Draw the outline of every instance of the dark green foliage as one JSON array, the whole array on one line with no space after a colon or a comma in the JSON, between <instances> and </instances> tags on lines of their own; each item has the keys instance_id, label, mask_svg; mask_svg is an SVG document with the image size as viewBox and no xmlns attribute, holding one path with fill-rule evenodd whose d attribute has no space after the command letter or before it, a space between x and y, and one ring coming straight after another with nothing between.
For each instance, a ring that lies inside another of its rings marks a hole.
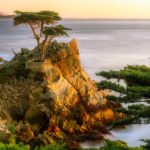
<instances>
[{"instance_id":1,"label":"dark green foliage","mask_svg":"<svg viewBox=\"0 0 150 150\"><path fill-rule=\"evenodd\" d=\"M144 150L142 148L138 147L128 147L128 146L125 142L121 141L112 141L106 140L106 145L98 150Z\"/></svg>"},{"instance_id":2,"label":"dark green foliage","mask_svg":"<svg viewBox=\"0 0 150 150\"><path fill-rule=\"evenodd\" d=\"M121 93L126 93L126 89L122 86L118 85L120 84L113 83L109 81L104 80L100 82L97 84L97 85L99 89L107 89L107 88L118 92Z\"/></svg>"},{"instance_id":3,"label":"dark green foliage","mask_svg":"<svg viewBox=\"0 0 150 150\"><path fill-rule=\"evenodd\" d=\"M138 93L142 99L142 97L149 98L150 98L150 86L143 86L145 87L141 86L131 86L130 88L130 85L127 89L127 93L125 94L132 93Z\"/></svg>"},{"instance_id":4,"label":"dark green foliage","mask_svg":"<svg viewBox=\"0 0 150 150\"><path fill-rule=\"evenodd\" d=\"M54 142L53 144L48 145L44 147L45 146L36 147L35 150L67 150L66 144L62 142L60 143L59 144Z\"/></svg>"},{"instance_id":5,"label":"dark green foliage","mask_svg":"<svg viewBox=\"0 0 150 150\"><path fill-rule=\"evenodd\" d=\"M136 85L149 86L150 84L150 68L145 66L129 66L125 67L123 70L117 71L103 71L99 73L97 73L98 76L102 76L108 79L113 78L119 79L123 79L125 80L127 84Z\"/></svg>"},{"instance_id":6,"label":"dark green foliage","mask_svg":"<svg viewBox=\"0 0 150 150\"><path fill-rule=\"evenodd\" d=\"M127 88L123 88L125 87L118 85L120 84L113 83L110 81L102 80L104 81L99 82L97 85L99 89L107 89L107 88L114 91L124 94L128 95L126 96L128 97L124 97L125 100L125 98L128 99L126 98L130 99L131 96L133 98L131 99L136 98L149 98L150 96L150 86L144 86L144 89L143 86L128 86ZM114 97L111 98L115 99ZM122 99L123 101L123 97Z\"/></svg>"},{"instance_id":7,"label":"dark green foliage","mask_svg":"<svg viewBox=\"0 0 150 150\"><path fill-rule=\"evenodd\" d=\"M145 150L141 147L128 147L128 146L125 142L121 141L117 140L119 141L115 141L105 140L105 145L102 147L98 149L93 149L95 148L91 149L85 149L88 150Z\"/></svg>"},{"instance_id":8,"label":"dark green foliage","mask_svg":"<svg viewBox=\"0 0 150 150\"><path fill-rule=\"evenodd\" d=\"M6 144L0 143L0 150L30 150L30 147L28 145L18 144Z\"/></svg>"},{"instance_id":9,"label":"dark green foliage","mask_svg":"<svg viewBox=\"0 0 150 150\"><path fill-rule=\"evenodd\" d=\"M7 127L9 131L13 134L15 134L16 130L16 126L13 124L8 124Z\"/></svg>"},{"instance_id":10,"label":"dark green foliage","mask_svg":"<svg viewBox=\"0 0 150 150\"><path fill-rule=\"evenodd\" d=\"M115 95L110 95L106 97L108 101L109 100L112 100L116 102L120 102L121 104L121 102L125 103L132 102L136 102L140 101L138 102L142 101L138 98L141 98L139 94L135 93L131 93L129 94L121 97L113 96Z\"/></svg>"},{"instance_id":11,"label":"dark green foliage","mask_svg":"<svg viewBox=\"0 0 150 150\"><path fill-rule=\"evenodd\" d=\"M125 67L124 70L128 70L131 69L132 70L136 70L144 72L149 72L150 71L150 67L144 65L138 66L140 65L133 65L135 66L129 65Z\"/></svg>"},{"instance_id":12,"label":"dark green foliage","mask_svg":"<svg viewBox=\"0 0 150 150\"><path fill-rule=\"evenodd\" d=\"M5 84L8 80L9 82L12 77L13 79L16 78L16 79L23 78L27 78L27 77L29 73L29 71L25 68L26 62L26 61L33 56L30 55L30 51L26 49L21 49L21 52L15 55L15 57L9 62L7 62L2 65L0 65L0 82L5 82Z\"/></svg>"},{"instance_id":13,"label":"dark green foliage","mask_svg":"<svg viewBox=\"0 0 150 150\"><path fill-rule=\"evenodd\" d=\"M148 107L142 104L136 104L138 105L134 105L128 106L129 111L130 110L140 110L146 108L144 107Z\"/></svg>"},{"instance_id":14,"label":"dark green foliage","mask_svg":"<svg viewBox=\"0 0 150 150\"><path fill-rule=\"evenodd\" d=\"M129 114L128 110L125 108L119 108L115 110L116 112L120 113Z\"/></svg>"},{"instance_id":15,"label":"dark green foliage","mask_svg":"<svg viewBox=\"0 0 150 150\"><path fill-rule=\"evenodd\" d=\"M120 97L118 97L113 95L109 95L106 97L108 101L109 100L116 101L116 102L120 101Z\"/></svg>"},{"instance_id":16,"label":"dark green foliage","mask_svg":"<svg viewBox=\"0 0 150 150\"><path fill-rule=\"evenodd\" d=\"M122 102L134 102L139 101L144 98L150 98L150 68L146 66L128 66L123 69L124 70L116 71L111 71L105 72L103 71L97 74L98 75L103 75L101 76L111 79L109 78L123 79L125 82L127 86L127 88L123 88L125 87L118 85L120 84L113 83L109 81L103 81L99 83L98 82L98 87L104 89L110 89L120 93L125 94L125 95L121 97L109 96L108 99L110 99Z\"/></svg>"},{"instance_id":17,"label":"dark green foliage","mask_svg":"<svg viewBox=\"0 0 150 150\"><path fill-rule=\"evenodd\" d=\"M97 149L97 148L84 149L80 148L77 150L149 150L150 144L149 145L149 140L143 140L146 144L141 147L128 147L128 146L125 142L121 141L115 141L105 140L105 145L102 147ZM4 144L0 143L0 150L30 150L30 147L28 145L18 144ZM37 147L33 150L69 150L66 146L66 145L62 143L56 144L58 143L54 143L49 145L48 145L44 147L45 146Z\"/></svg>"},{"instance_id":18,"label":"dark green foliage","mask_svg":"<svg viewBox=\"0 0 150 150\"><path fill-rule=\"evenodd\" d=\"M22 144L6 144L0 143L0 150L31 150L29 145L25 145L21 143ZM63 143L58 143L60 144L54 143L49 145L48 145L44 147L44 146L37 147L33 150L67 150L67 148L65 144Z\"/></svg>"},{"instance_id":19,"label":"dark green foliage","mask_svg":"<svg viewBox=\"0 0 150 150\"><path fill-rule=\"evenodd\" d=\"M128 109L125 109L124 108L124 113L134 116L137 118L150 118L150 106L146 106L142 104L137 104L139 105L134 105L128 106ZM126 113L125 111L126 110Z\"/></svg>"},{"instance_id":20,"label":"dark green foliage","mask_svg":"<svg viewBox=\"0 0 150 150\"><path fill-rule=\"evenodd\" d=\"M122 120L117 121L113 123L113 126L117 126L119 125L120 127L120 123L122 125L126 125L127 123L131 124L132 123L139 123L137 124L143 123L142 120L142 118L146 118L147 120L146 119L144 123L149 123L150 113L150 106L146 106L142 104L137 104L139 105L134 105L128 106L127 110L126 108L121 108L116 110L116 112L123 113L129 116L130 117L125 118L125 121L124 119ZM131 120L128 118L132 118ZM128 121L129 119L129 123Z\"/></svg>"},{"instance_id":21,"label":"dark green foliage","mask_svg":"<svg viewBox=\"0 0 150 150\"><path fill-rule=\"evenodd\" d=\"M136 113L138 113L138 117L146 118L150 118L150 107L149 106L145 107L147 106L143 107L143 109L141 109Z\"/></svg>"},{"instance_id":22,"label":"dark green foliage","mask_svg":"<svg viewBox=\"0 0 150 150\"><path fill-rule=\"evenodd\" d=\"M109 70L111 71L102 71L98 73L95 74L98 76L102 76L108 79L115 78L119 79L117 78L121 79L122 77L119 71L115 71Z\"/></svg>"},{"instance_id":23,"label":"dark green foliage","mask_svg":"<svg viewBox=\"0 0 150 150\"><path fill-rule=\"evenodd\" d=\"M141 146L144 150L150 150L150 139L145 139L147 140L144 139L140 140L146 144Z\"/></svg>"},{"instance_id":24,"label":"dark green foliage","mask_svg":"<svg viewBox=\"0 0 150 150\"><path fill-rule=\"evenodd\" d=\"M62 49L68 50L68 44L66 43L54 41L49 45L48 46L47 50L48 48L48 54L51 55L52 55L58 51Z\"/></svg>"},{"instance_id":25,"label":"dark green foliage","mask_svg":"<svg viewBox=\"0 0 150 150\"><path fill-rule=\"evenodd\" d=\"M68 28L66 28L62 25L56 25L58 26L46 27L44 28L43 33L46 35L54 36L55 37L64 36L68 36L68 35L65 31L70 29Z\"/></svg>"},{"instance_id":26,"label":"dark green foliage","mask_svg":"<svg viewBox=\"0 0 150 150\"><path fill-rule=\"evenodd\" d=\"M120 93L120 96L111 95L107 96L108 101L109 100L112 100L118 102L122 102L126 103L131 102L143 102L144 100L147 102L149 102L150 94L150 67L144 66L145 65L141 66L135 65L137 66L128 66L123 69L124 70L116 71L107 71L109 72L103 71L97 74L107 78L108 79L114 78L119 80L122 79L123 79L126 84L126 88L117 83L113 83L110 81L104 80L97 84L99 89L109 89ZM150 121L150 106L140 105L141 104L137 105L128 106L128 108L121 108L116 110L116 112L123 113L127 115L128 116L124 119L116 121L112 123L113 127L115 126L119 126L128 124L137 123L149 123ZM145 120L142 119L145 118Z\"/></svg>"},{"instance_id":27,"label":"dark green foliage","mask_svg":"<svg viewBox=\"0 0 150 150\"><path fill-rule=\"evenodd\" d=\"M52 23L52 24L56 21L61 20L61 18L58 14L58 13L52 11L48 11L32 12L27 12L15 11L16 15L14 19L14 25L18 25L24 23L34 22L35 23L43 21L43 23L47 23L45 24Z\"/></svg>"},{"instance_id":28,"label":"dark green foliage","mask_svg":"<svg viewBox=\"0 0 150 150\"><path fill-rule=\"evenodd\" d=\"M150 85L150 72L145 72L133 70L119 70L121 71L116 71L102 72L98 74L109 79L111 78L124 79L128 82L131 82L133 84L137 84L141 85L146 86Z\"/></svg>"},{"instance_id":29,"label":"dark green foliage","mask_svg":"<svg viewBox=\"0 0 150 150\"><path fill-rule=\"evenodd\" d=\"M45 55L47 51L48 44L51 44L53 40L57 37L66 36L68 36L67 32L65 31L70 30L62 25L56 25L57 21L61 20L61 18L58 13L51 11L30 12L26 12L16 11L16 15L14 18L14 25L26 24L30 26L31 29L35 39L37 43L37 47L39 51L40 60L42 61L45 59Z\"/></svg>"},{"instance_id":30,"label":"dark green foliage","mask_svg":"<svg viewBox=\"0 0 150 150\"><path fill-rule=\"evenodd\" d=\"M148 149L149 147L149 142L145 140L145 144L146 142L147 144L141 147L128 147L128 146L125 142L121 141L113 141L105 140L105 145L103 147L96 149L97 148L84 149L80 148L77 150L150 150ZM0 143L0 150L31 150L29 146L28 145L18 144L6 144ZM69 150L64 143L58 143L60 144L54 143L49 145L48 145L44 147L45 146L37 147L33 150Z\"/></svg>"},{"instance_id":31,"label":"dark green foliage","mask_svg":"<svg viewBox=\"0 0 150 150\"><path fill-rule=\"evenodd\" d=\"M112 127L121 126L132 124L135 118L133 117L126 117L126 118L119 120L116 121L112 123Z\"/></svg>"}]
</instances>

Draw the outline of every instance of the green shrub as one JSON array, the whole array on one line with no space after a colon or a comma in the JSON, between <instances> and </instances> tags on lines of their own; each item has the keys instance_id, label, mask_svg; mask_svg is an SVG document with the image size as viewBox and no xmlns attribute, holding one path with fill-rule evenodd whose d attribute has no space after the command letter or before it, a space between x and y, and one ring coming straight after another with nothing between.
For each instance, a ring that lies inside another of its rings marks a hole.
<instances>
[{"instance_id":1,"label":"green shrub","mask_svg":"<svg viewBox=\"0 0 150 150\"><path fill-rule=\"evenodd\" d=\"M113 83L110 81L105 80L100 82L97 84L99 89L109 89L120 93L125 95L119 97L113 96L107 96L108 100L113 100L119 102L135 102L140 101L144 98L145 99L150 98L150 67L144 66L128 66L123 69L119 71L111 71L113 70L108 71L104 71L97 73L97 75L102 76L108 79L115 78L119 80L122 79L125 81L127 87L125 88L117 83ZM147 101L148 103L148 100Z\"/></svg>"},{"instance_id":2,"label":"green shrub","mask_svg":"<svg viewBox=\"0 0 150 150\"><path fill-rule=\"evenodd\" d=\"M127 70L131 69L132 70L136 70L144 72L150 72L150 67L143 65L129 65L125 67L124 70Z\"/></svg>"},{"instance_id":3,"label":"green shrub","mask_svg":"<svg viewBox=\"0 0 150 150\"><path fill-rule=\"evenodd\" d=\"M29 73L29 70L26 69L26 63L30 56L30 51L28 49L22 48L20 53L17 53L14 58L10 61L6 63L5 63L2 65L0 65L0 83L3 83L10 82L10 79L14 79L27 78Z\"/></svg>"},{"instance_id":4,"label":"green shrub","mask_svg":"<svg viewBox=\"0 0 150 150\"><path fill-rule=\"evenodd\" d=\"M30 150L30 147L28 145L18 144L6 144L0 143L0 150Z\"/></svg>"},{"instance_id":5,"label":"green shrub","mask_svg":"<svg viewBox=\"0 0 150 150\"><path fill-rule=\"evenodd\" d=\"M0 143L0 150L30 150L30 146L29 145L25 145L21 143L19 144L6 144ZM35 148L34 150L67 150L66 143L65 145L62 141L61 143L55 143L45 146L40 146Z\"/></svg>"},{"instance_id":6,"label":"green shrub","mask_svg":"<svg viewBox=\"0 0 150 150\"><path fill-rule=\"evenodd\" d=\"M130 92L134 93L138 93L142 99L142 97L146 98L150 98L150 86L147 87L147 86L142 87L144 86L131 86L133 87L128 86L127 90L127 94L128 92L132 93Z\"/></svg>"},{"instance_id":7,"label":"green shrub","mask_svg":"<svg viewBox=\"0 0 150 150\"><path fill-rule=\"evenodd\" d=\"M142 148L138 147L133 148L129 147L128 146L125 142L121 141L112 141L106 140L106 143L104 147L100 148L100 150L144 150Z\"/></svg>"},{"instance_id":8,"label":"green shrub","mask_svg":"<svg viewBox=\"0 0 150 150\"><path fill-rule=\"evenodd\" d=\"M106 100L111 100L117 102L121 102L119 103L124 102L124 103L133 102L140 102L141 100L140 99L140 95L136 93L131 93L122 97L118 97L113 95L110 95L106 97L108 99Z\"/></svg>"},{"instance_id":9,"label":"green shrub","mask_svg":"<svg viewBox=\"0 0 150 150\"><path fill-rule=\"evenodd\" d=\"M120 126L127 125L133 123L133 122L135 118L133 117L129 117L131 116L127 117L123 119L115 121L112 123L112 127Z\"/></svg>"},{"instance_id":10,"label":"green shrub","mask_svg":"<svg viewBox=\"0 0 150 150\"><path fill-rule=\"evenodd\" d=\"M67 150L66 144L62 142L60 143L53 142L55 143L48 145L44 147L45 146L36 147L35 150Z\"/></svg>"},{"instance_id":11,"label":"green shrub","mask_svg":"<svg viewBox=\"0 0 150 150\"><path fill-rule=\"evenodd\" d=\"M99 89L109 89L122 93L126 93L126 89L122 86L118 85L120 84L113 83L109 81L104 81L104 80L100 82L97 84L97 85Z\"/></svg>"},{"instance_id":12,"label":"green shrub","mask_svg":"<svg viewBox=\"0 0 150 150\"><path fill-rule=\"evenodd\" d=\"M135 66L137 67L133 66L128 67L130 68L126 67L122 70L118 71L111 71L113 70L108 71L104 71L97 73L98 76L102 76L108 79L114 78L119 79L124 79L127 84L130 85L135 85L150 86L150 71L146 71L143 69L141 69L141 66Z\"/></svg>"},{"instance_id":13,"label":"green shrub","mask_svg":"<svg viewBox=\"0 0 150 150\"><path fill-rule=\"evenodd\" d=\"M141 146L144 150L150 150L150 139L142 139L141 141L142 141L146 144Z\"/></svg>"},{"instance_id":14,"label":"green shrub","mask_svg":"<svg viewBox=\"0 0 150 150\"><path fill-rule=\"evenodd\" d=\"M68 45L66 43L54 41L52 43L48 45L47 50L48 48L48 55L50 55L50 56L62 49L64 49L68 50Z\"/></svg>"},{"instance_id":15,"label":"green shrub","mask_svg":"<svg viewBox=\"0 0 150 150\"><path fill-rule=\"evenodd\" d=\"M13 124L8 124L7 127L9 131L13 134L15 134L16 130L16 126Z\"/></svg>"}]
</instances>

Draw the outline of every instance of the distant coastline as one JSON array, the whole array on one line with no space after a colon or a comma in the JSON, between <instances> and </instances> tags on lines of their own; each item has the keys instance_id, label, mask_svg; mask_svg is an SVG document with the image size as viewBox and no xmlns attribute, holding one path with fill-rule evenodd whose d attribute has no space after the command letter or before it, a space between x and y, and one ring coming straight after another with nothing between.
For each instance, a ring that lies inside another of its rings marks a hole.
<instances>
[{"instance_id":1,"label":"distant coastline","mask_svg":"<svg viewBox=\"0 0 150 150\"><path fill-rule=\"evenodd\" d=\"M0 11L0 18L10 18L14 17L14 14L13 14L6 12Z\"/></svg>"},{"instance_id":2,"label":"distant coastline","mask_svg":"<svg viewBox=\"0 0 150 150\"><path fill-rule=\"evenodd\" d=\"M13 18L14 16L15 15L10 15L6 16L0 15L0 18Z\"/></svg>"}]
</instances>

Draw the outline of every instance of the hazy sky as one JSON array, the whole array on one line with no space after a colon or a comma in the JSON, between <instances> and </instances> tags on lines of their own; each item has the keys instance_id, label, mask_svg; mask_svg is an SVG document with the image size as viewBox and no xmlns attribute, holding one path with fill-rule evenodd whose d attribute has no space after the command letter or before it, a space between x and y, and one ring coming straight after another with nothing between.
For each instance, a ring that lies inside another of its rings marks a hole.
<instances>
[{"instance_id":1,"label":"hazy sky","mask_svg":"<svg viewBox=\"0 0 150 150\"><path fill-rule=\"evenodd\" d=\"M53 10L59 12L62 17L77 18L150 18L150 0L0 0L0 11L11 12L15 10L33 11L42 10Z\"/></svg>"}]
</instances>

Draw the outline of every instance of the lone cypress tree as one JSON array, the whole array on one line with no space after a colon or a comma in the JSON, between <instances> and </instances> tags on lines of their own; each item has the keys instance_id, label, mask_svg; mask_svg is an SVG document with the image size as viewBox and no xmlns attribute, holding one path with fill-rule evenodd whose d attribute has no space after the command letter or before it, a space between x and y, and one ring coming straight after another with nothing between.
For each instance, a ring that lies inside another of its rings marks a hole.
<instances>
[{"instance_id":1,"label":"lone cypress tree","mask_svg":"<svg viewBox=\"0 0 150 150\"><path fill-rule=\"evenodd\" d=\"M39 49L40 59L42 61L44 60L45 54L47 47L48 43L52 42L53 39L57 37L64 36L68 36L67 32L65 31L70 29L66 28L62 25L58 25L57 22L61 20L61 18L58 14L58 13L51 11L30 12L15 11L16 15L14 18L14 25L26 24L29 25L37 42L37 48Z\"/></svg>"}]
</instances>

